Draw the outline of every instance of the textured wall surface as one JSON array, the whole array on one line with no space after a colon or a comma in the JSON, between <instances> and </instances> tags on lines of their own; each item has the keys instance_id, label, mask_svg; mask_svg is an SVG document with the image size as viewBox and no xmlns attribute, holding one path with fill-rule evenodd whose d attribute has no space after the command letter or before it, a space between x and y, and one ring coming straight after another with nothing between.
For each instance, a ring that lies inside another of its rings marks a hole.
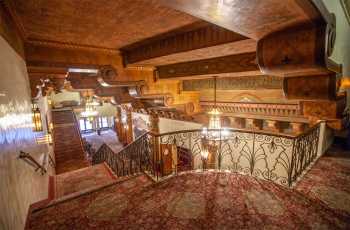
<instances>
[{"instance_id":1,"label":"textured wall surface","mask_svg":"<svg viewBox=\"0 0 350 230\"><path fill-rule=\"evenodd\" d=\"M48 174L42 175L34 170L29 164L18 158L19 152L21 150L28 152L41 163L45 154L51 149L46 145L37 145L35 139L35 135L32 131L31 105L29 84L24 60L12 49L4 39L0 35L0 67L1 71L0 76L0 179L0 229L4 230L11 229L23 229L29 205L40 200L47 198L48 184Z\"/></svg>"}]
</instances>

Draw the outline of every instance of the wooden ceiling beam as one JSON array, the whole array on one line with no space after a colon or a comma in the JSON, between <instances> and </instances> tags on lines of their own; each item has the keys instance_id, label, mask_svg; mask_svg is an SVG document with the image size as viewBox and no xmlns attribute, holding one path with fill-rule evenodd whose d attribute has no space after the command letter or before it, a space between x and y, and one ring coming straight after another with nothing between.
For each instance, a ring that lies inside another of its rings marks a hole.
<instances>
[{"instance_id":1,"label":"wooden ceiling beam","mask_svg":"<svg viewBox=\"0 0 350 230\"><path fill-rule=\"evenodd\" d=\"M209 77L215 75L222 75L229 74L231 75L238 74L242 76L253 75L262 75L256 62L256 52L250 52L252 53L247 53L214 58L210 59L206 59L188 62L177 63L175 64L165 65L156 67L156 74L157 78L162 79L177 78L200 77L200 78Z\"/></svg>"},{"instance_id":2,"label":"wooden ceiling beam","mask_svg":"<svg viewBox=\"0 0 350 230\"><path fill-rule=\"evenodd\" d=\"M72 67L83 68L98 68L102 66L110 65L116 67L122 66L122 58L118 52L108 52L97 50L83 49L71 47L60 47L48 46L42 43L37 44L25 42L25 50L26 60L27 66L31 67L60 68L68 68Z\"/></svg>"},{"instance_id":3,"label":"wooden ceiling beam","mask_svg":"<svg viewBox=\"0 0 350 230\"><path fill-rule=\"evenodd\" d=\"M197 23L171 31L131 45L121 49L125 64L133 64L142 62L146 60L164 56L172 55L178 53L200 49L223 44L236 42L249 39L248 38L218 26L208 23Z\"/></svg>"}]
</instances>

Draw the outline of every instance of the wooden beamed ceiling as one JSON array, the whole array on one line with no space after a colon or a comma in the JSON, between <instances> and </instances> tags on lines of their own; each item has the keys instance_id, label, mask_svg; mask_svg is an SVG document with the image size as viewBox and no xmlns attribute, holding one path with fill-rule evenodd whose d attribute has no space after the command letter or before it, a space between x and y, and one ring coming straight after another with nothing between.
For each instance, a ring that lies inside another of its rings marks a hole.
<instances>
[{"instance_id":1,"label":"wooden beamed ceiling","mask_svg":"<svg viewBox=\"0 0 350 230\"><path fill-rule=\"evenodd\" d=\"M206 0L131 0L100 1L86 0L81 1L57 0L48 1L40 0L4 0L24 39L26 60L28 68L46 68L47 72L74 67L99 68L106 65L116 67L119 76L129 77L125 73L125 67L155 67L159 79L174 78L197 78L215 75L233 77L231 76L272 75L287 76L317 74L328 74L329 65L328 58L331 54L334 43L335 22L329 14L320 11L314 3L320 0L266 0L262 1L250 0L220 0L216 1Z\"/></svg>"}]
</instances>

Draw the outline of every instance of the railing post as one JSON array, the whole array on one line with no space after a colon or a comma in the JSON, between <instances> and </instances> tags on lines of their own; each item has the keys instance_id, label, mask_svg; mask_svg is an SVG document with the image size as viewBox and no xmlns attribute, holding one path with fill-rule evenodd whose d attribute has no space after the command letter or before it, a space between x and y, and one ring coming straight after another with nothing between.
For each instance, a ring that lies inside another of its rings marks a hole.
<instances>
[{"instance_id":1,"label":"railing post","mask_svg":"<svg viewBox=\"0 0 350 230\"><path fill-rule=\"evenodd\" d=\"M251 157L250 164L250 172L252 176L253 174L255 162L254 160L255 156L254 158L255 154L255 144L256 134L257 133L253 132L253 142L252 155L249 157Z\"/></svg>"},{"instance_id":2,"label":"railing post","mask_svg":"<svg viewBox=\"0 0 350 230\"><path fill-rule=\"evenodd\" d=\"M291 187L293 179L292 180L294 167L295 157L295 143L297 140L295 137L293 140L292 155L290 166L288 174L288 186Z\"/></svg>"}]
</instances>

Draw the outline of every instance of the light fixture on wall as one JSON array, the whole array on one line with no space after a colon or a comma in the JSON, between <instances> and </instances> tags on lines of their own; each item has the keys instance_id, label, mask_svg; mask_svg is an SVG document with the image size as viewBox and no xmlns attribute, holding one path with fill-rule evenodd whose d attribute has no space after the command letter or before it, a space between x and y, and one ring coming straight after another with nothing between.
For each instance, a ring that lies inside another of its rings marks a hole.
<instances>
[{"instance_id":1,"label":"light fixture on wall","mask_svg":"<svg viewBox=\"0 0 350 230\"><path fill-rule=\"evenodd\" d=\"M32 105L32 109L33 123L34 124L33 131L36 132L42 132L43 130L41 115L40 109L38 108L37 104L33 103Z\"/></svg>"}]
</instances>

